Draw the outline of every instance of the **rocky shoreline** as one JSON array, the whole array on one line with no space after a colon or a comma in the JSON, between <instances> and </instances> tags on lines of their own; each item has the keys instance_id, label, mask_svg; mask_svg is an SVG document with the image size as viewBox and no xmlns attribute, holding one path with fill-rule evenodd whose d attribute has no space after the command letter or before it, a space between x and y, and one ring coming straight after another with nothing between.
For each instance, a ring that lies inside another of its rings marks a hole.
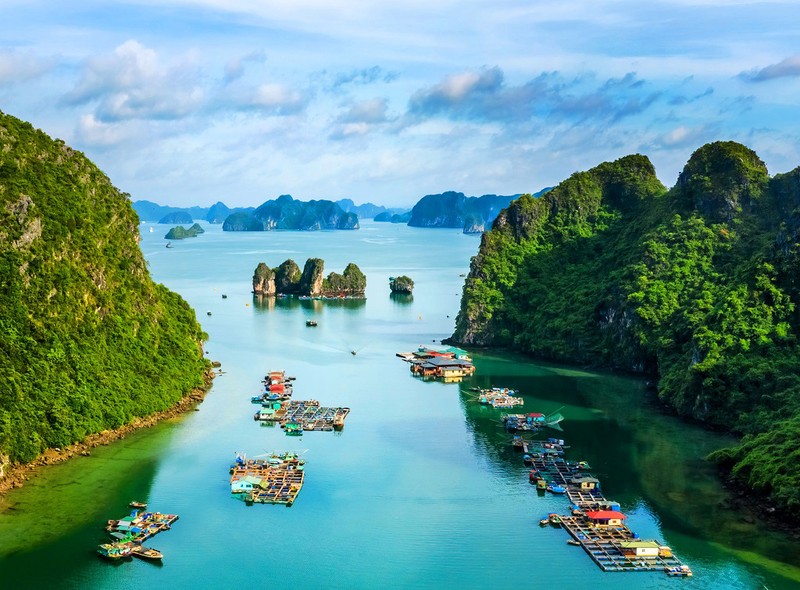
<instances>
[{"instance_id":1,"label":"rocky shoreline","mask_svg":"<svg viewBox=\"0 0 800 590\"><path fill-rule=\"evenodd\" d=\"M139 429L148 428L166 419L177 417L195 408L204 398L217 374L209 368L204 375L204 386L193 390L172 407L149 416L135 419L131 422L119 428L111 430L105 430L88 436L84 440L62 448L49 448L33 461L22 464L7 464L0 459L0 497L11 490L22 487L26 481L34 477L41 468L66 461L74 456L90 456L92 448L112 443Z\"/></svg>"}]
</instances>

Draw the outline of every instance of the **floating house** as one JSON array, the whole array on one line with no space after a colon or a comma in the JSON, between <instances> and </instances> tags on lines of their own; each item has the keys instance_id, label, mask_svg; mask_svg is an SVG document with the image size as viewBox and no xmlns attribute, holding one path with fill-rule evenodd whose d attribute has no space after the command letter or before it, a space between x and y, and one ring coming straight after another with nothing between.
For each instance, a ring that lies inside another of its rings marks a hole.
<instances>
[{"instance_id":1,"label":"floating house","mask_svg":"<svg viewBox=\"0 0 800 590\"><path fill-rule=\"evenodd\" d=\"M599 527L618 527L623 525L623 520L627 518L623 513L616 511L603 510L599 511L594 511L586 512L586 517L592 525Z\"/></svg>"},{"instance_id":2,"label":"floating house","mask_svg":"<svg viewBox=\"0 0 800 590\"><path fill-rule=\"evenodd\" d=\"M425 377L450 378L460 378L471 375L475 372L475 368L471 362L452 358L436 357L411 361L411 369L412 373Z\"/></svg>"},{"instance_id":3,"label":"floating house","mask_svg":"<svg viewBox=\"0 0 800 590\"><path fill-rule=\"evenodd\" d=\"M599 480L595 478L588 474L577 474L572 476L569 483L577 487L582 490L593 490L599 488Z\"/></svg>"},{"instance_id":4,"label":"floating house","mask_svg":"<svg viewBox=\"0 0 800 590\"><path fill-rule=\"evenodd\" d=\"M620 542L620 551L624 556L634 558L655 558L659 557L661 548L660 543L653 541L631 540L633 541L624 541Z\"/></svg>"},{"instance_id":5,"label":"floating house","mask_svg":"<svg viewBox=\"0 0 800 590\"><path fill-rule=\"evenodd\" d=\"M261 487L263 479L252 475L248 475L231 483L231 493L246 493Z\"/></svg>"}]
</instances>

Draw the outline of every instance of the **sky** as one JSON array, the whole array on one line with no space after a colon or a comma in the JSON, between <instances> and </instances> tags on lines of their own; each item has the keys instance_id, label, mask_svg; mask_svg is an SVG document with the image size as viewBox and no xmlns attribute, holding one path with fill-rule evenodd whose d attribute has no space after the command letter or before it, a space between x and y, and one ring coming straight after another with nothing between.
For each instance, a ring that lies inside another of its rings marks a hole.
<instances>
[{"instance_id":1,"label":"sky","mask_svg":"<svg viewBox=\"0 0 800 590\"><path fill-rule=\"evenodd\" d=\"M709 141L735 140L755 149L773 175L800 166L800 2L727 0L400 0L73 0L69 1L1 0L0 15L0 110L25 120L83 152L134 200L146 199L167 205L256 205L281 194L409 207L424 195L454 190L470 195L532 193L600 163L634 153L648 155L663 183L670 188L693 151Z\"/></svg>"}]
</instances>

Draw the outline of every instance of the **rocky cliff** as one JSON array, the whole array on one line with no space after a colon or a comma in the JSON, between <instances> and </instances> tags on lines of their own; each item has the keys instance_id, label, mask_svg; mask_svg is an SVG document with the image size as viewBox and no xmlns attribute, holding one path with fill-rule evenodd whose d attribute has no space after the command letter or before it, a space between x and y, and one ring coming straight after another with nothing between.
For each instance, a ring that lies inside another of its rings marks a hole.
<instances>
[{"instance_id":1,"label":"rocky cliff","mask_svg":"<svg viewBox=\"0 0 800 590\"><path fill-rule=\"evenodd\" d=\"M636 154L574 175L540 198L521 196L498 216L491 231L484 234L466 280L453 340L465 344L509 346L545 358L657 375L659 397L680 414L747 435L742 446L721 455L737 475L785 505L800 508L800 467L778 448L791 439L800 448L800 386L787 376L800 373L800 306L800 240L800 169L771 179L763 163L753 151L733 142L716 142L695 151L671 191L661 185L648 158Z\"/></svg>"},{"instance_id":2,"label":"rocky cliff","mask_svg":"<svg viewBox=\"0 0 800 590\"><path fill-rule=\"evenodd\" d=\"M466 197L463 193L450 191L445 193L424 196L412 209L408 225L415 227L459 228L468 233L482 231L484 227L490 226L498 213L512 201L518 195L509 196L486 195L479 197Z\"/></svg>"},{"instance_id":3,"label":"rocky cliff","mask_svg":"<svg viewBox=\"0 0 800 590\"><path fill-rule=\"evenodd\" d=\"M104 174L82 154L16 118L0 113L0 304L2 308L0 354L3 377L0 381L0 456L15 461L30 461L47 447L64 447L93 433L124 426L137 418L170 408L202 383L207 364L202 355L202 332L192 309L176 294L153 282L139 247L138 219L126 195L115 188Z\"/></svg>"},{"instance_id":4,"label":"rocky cliff","mask_svg":"<svg viewBox=\"0 0 800 590\"><path fill-rule=\"evenodd\" d=\"M317 297L321 296L334 297L363 297L366 287L366 277L354 263L349 263L342 274L332 272L324 278L324 260L317 258L311 258L306 261L302 273L294 261L289 259L276 268L271 270L263 261L256 267L252 281L254 295L293 295Z\"/></svg>"},{"instance_id":5,"label":"rocky cliff","mask_svg":"<svg viewBox=\"0 0 800 590\"><path fill-rule=\"evenodd\" d=\"M282 195L276 199L265 202L251 213L245 212L239 212L226 219L223 225L223 231L259 231L282 230L301 230L305 231L343 229L359 229L358 216L354 213L347 213L336 203L324 200L303 202L295 199L289 195Z\"/></svg>"}]
</instances>

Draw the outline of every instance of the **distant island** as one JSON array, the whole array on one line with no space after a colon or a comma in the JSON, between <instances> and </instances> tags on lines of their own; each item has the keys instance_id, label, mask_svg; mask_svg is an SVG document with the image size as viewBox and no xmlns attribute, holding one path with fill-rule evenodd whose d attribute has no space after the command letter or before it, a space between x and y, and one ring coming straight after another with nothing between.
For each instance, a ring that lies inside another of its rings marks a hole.
<instances>
[{"instance_id":1,"label":"distant island","mask_svg":"<svg viewBox=\"0 0 800 590\"><path fill-rule=\"evenodd\" d=\"M281 195L277 199L267 201L252 212L239 212L228 217L223 224L223 231L250 231L295 230L311 231L318 230L353 230L359 228L358 215L346 212L335 202L325 200L299 201L288 195Z\"/></svg>"},{"instance_id":2,"label":"distant island","mask_svg":"<svg viewBox=\"0 0 800 590\"><path fill-rule=\"evenodd\" d=\"M172 240L178 240L193 237L195 237L200 234L205 233L205 231L199 224L195 223L188 229L186 229L182 226L177 226L170 229L165 236L165 239Z\"/></svg>"},{"instance_id":3,"label":"distant island","mask_svg":"<svg viewBox=\"0 0 800 590\"><path fill-rule=\"evenodd\" d=\"M352 199L301 201L287 194L265 202L258 207L230 208L220 201L208 208L198 207L181 208L164 206L148 201L134 201L133 206L142 221L170 224L190 224L195 219L201 219L213 224L223 223L223 231L318 230L337 230L359 229L359 219L365 219L424 228L457 228L470 235L490 230L496 216L521 195L485 195L478 197L469 197L460 192L448 191L440 194L430 194L423 197L409 210L402 208L389 208L371 203L356 205ZM531 195L538 197L550 191L550 186Z\"/></svg>"},{"instance_id":4,"label":"distant island","mask_svg":"<svg viewBox=\"0 0 800 590\"><path fill-rule=\"evenodd\" d=\"M257 210L253 207L241 207L231 208L220 201L209 207L194 206L188 207L179 207L165 206L146 200L137 200L131 204L142 222L166 224L190 224L195 220L203 220L213 224L222 224L233 214L241 213L251 215ZM346 213L353 213L360 219L370 219L383 213L395 214L403 212L405 209L395 208L388 208L368 202L357 206L352 199L341 199L334 202Z\"/></svg>"},{"instance_id":5,"label":"distant island","mask_svg":"<svg viewBox=\"0 0 800 590\"><path fill-rule=\"evenodd\" d=\"M308 258L302 272L297 264L292 259L288 259L274 269L262 262L256 267L252 280L254 294L264 296L276 296L294 295L304 297L343 298L364 298L366 286L366 277L355 263L351 263L346 266L342 274L332 272L324 279L324 261L319 258Z\"/></svg>"},{"instance_id":6,"label":"distant island","mask_svg":"<svg viewBox=\"0 0 800 590\"><path fill-rule=\"evenodd\" d=\"M379 214L374 217L374 222L383 222L408 224L408 223L411 218L411 211L407 211L402 213L392 213L387 211Z\"/></svg>"},{"instance_id":7,"label":"distant island","mask_svg":"<svg viewBox=\"0 0 800 590\"><path fill-rule=\"evenodd\" d=\"M480 197L467 197L461 192L450 191L440 194L427 195L418 201L411 211L408 225L414 227L441 228L459 228L465 233L480 233L491 228L493 222L500 212L521 195L502 196L498 195L484 195ZM540 196L550 189L544 189L533 196Z\"/></svg>"}]
</instances>

